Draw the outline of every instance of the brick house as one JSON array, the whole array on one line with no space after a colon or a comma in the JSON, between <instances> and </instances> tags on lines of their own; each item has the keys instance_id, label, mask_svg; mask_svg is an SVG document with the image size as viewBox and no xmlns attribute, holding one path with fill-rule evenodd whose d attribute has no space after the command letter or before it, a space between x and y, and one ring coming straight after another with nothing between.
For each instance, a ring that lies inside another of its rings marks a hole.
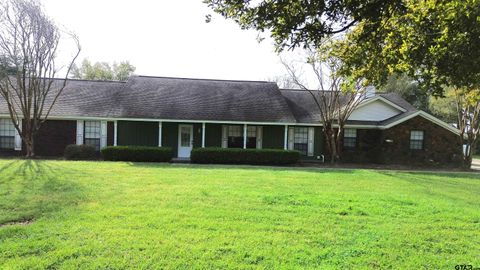
<instances>
[{"instance_id":1,"label":"brick house","mask_svg":"<svg viewBox=\"0 0 480 270\"><path fill-rule=\"evenodd\" d=\"M300 90L279 89L275 83L268 82L216 80L137 76L133 76L126 82L71 80L53 109L48 121L44 123L36 138L36 154L42 156L55 156L62 155L65 147L70 144L91 144L98 149L111 145L167 146L172 148L176 157L188 158L193 147L259 148L294 149L300 151L304 159L320 159L327 154L318 109L308 92ZM427 113L416 109L396 94L373 95L359 105L348 120L343 141L345 162L359 162L399 164L456 164L462 154L457 129ZM5 102L0 99L0 154L22 153L22 141L10 122Z\"/></svg>"}]
</instances>

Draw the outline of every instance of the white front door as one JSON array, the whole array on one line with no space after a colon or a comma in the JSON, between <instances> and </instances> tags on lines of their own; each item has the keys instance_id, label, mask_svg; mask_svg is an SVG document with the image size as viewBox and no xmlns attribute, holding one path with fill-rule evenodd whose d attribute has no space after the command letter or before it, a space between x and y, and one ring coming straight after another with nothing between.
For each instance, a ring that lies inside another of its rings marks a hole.
<instances>
[{"instance_id":1,"label":"white front door","mask_svg":"<svg viewBox=\"0 0 480 270\"><path fill-rule=\"evenodd\" d=\"M178 157L181 158L189 158L190 156L193 145L193 125L179 125L178 140Z\"/></svg>"}]
</instances>

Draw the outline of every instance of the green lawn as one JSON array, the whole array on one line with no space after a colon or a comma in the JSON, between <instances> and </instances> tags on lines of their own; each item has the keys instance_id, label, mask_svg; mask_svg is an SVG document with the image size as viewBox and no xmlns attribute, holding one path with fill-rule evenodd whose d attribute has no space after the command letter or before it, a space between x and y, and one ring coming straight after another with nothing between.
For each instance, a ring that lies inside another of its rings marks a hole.
<instances>
[{"instance_id":1,"label":"green lawn","mask_svg":"<svg viewBox=\"0 0 480 270\"><path fill-rule=\"evenodd\" d=\"M263 268L382 269L453 269L458 264L471 264L480 268L480 175L464 173L439 174L356 170L317 170L256 167L200 166L95 162L39 161L0 160L0 268L124 269L131 268L157 269L162 268L200 269L209 268Z\"/></svg>"}]
</instances>

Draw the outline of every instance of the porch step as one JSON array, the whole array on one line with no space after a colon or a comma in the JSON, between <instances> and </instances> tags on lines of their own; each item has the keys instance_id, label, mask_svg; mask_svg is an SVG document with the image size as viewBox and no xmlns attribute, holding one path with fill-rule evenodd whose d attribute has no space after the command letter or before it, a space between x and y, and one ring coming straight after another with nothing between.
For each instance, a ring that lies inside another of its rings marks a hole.
<instances>
[{"instance_id":1,"label":"porch step","mask_svg":"<svg viewBox=\"0 0 480 270\"><path fill-rule=\"evenodd\" d=\"M172 163L190 163L190 158L172 158Z\"/></svg>"}]
</instances>

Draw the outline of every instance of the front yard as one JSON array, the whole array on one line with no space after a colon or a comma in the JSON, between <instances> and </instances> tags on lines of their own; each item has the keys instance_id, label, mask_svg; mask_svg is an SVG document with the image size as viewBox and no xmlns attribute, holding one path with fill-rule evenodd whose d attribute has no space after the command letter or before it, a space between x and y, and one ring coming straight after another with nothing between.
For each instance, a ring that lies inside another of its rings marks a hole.
<instances>
[{"instance_id":1,"label":"front yard","mask_svg":"<svg viewBox=\"0 0 480 270\"><path fill-rule=\"evenodd\" d=\"M258 167L198 166L136 163L0 160L0 263L3 268L21 268L114 269L137 268L151 269L166 268L200 269L207 268L294 268L351 269L355 268L432 269L455 269L456 264L470 264L480 268L480 175L464 173L440 174L361 170L328 170Z\"/></svg>"}]
</instances>

